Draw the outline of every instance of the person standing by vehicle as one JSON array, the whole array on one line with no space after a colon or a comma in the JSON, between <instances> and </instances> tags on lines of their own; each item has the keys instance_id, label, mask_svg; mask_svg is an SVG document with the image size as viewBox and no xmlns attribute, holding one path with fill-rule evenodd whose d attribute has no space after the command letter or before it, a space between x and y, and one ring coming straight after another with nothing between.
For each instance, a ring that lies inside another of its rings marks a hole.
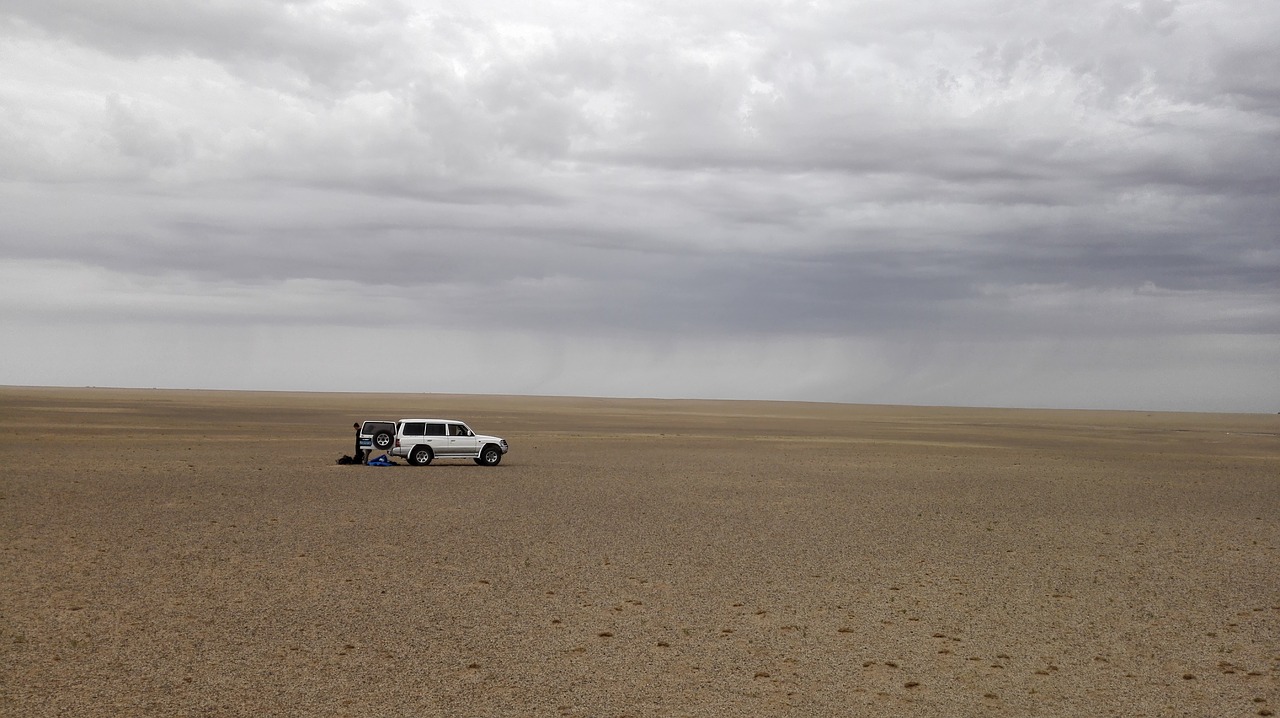
<instances>
[{"instance_id":1,"label":"person standing by vehicle","mask_svg":"<svg viewBox=\"0 0 1280 718\"><path fill-rule=\"evenodd\" d=\"M364 464L367 463L368 454L372 451L362 449L360 439L360 422L355 422L353 426L355 433L355 452L353 458L354 463Z\"/></svg>"}]
</instances>

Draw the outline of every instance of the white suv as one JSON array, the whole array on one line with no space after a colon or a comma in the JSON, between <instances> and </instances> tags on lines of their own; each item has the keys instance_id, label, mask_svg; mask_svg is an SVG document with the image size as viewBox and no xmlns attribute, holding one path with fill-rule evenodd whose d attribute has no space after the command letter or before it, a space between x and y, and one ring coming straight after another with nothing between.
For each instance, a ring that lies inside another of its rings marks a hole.
<instances>
[{"instance_id":1,"label":"white suv","mask_svg":"<svg viewBox=\"0 0 1280 718\"><path fill-rule=\"evenodd\" d=\"M471 458L477 465L496 466L509 449L507 441L498 437L476 434L463 422L444 419L401 419L396 424L396 432L391 454L406 457L411 465L427 465L437 458Z\"/></svg>"}]
</instances>

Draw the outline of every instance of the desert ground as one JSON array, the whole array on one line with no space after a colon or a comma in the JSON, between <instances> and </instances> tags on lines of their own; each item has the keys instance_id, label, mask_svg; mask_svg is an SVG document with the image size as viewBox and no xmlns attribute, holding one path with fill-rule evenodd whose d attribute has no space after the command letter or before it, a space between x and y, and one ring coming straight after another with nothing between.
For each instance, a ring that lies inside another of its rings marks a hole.
<instances>
[{"instance_id":1,"label":"desert ground","mask_svg":"<svg viewBox=\"0 0 1280 718\"><path fill-rule=\"evenodd\" d=\"M1280 416L894 407L826 404L423 395L304 394L6 387L0 395L0 716L1254 716L1280 710ZM512 450L496 468L459 461L383 468L335 464L353 449L353 420L433 416L463 419L478 431L508 438Z\"/></svg>"}]
</instances>

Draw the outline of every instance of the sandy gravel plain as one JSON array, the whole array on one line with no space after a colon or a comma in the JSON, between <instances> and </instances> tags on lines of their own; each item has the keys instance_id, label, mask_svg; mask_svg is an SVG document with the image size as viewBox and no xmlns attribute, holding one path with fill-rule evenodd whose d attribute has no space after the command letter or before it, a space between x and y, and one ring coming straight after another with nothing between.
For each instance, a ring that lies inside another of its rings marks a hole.
<instances>
[{"instance_id":1,"label":"sandy gravel plain","mask_svg":"<svg viewBox=\"0 0 1280 718\"><path fill-rule=\"evenodd\" d=\"M1254 716L1280 711L1280 423L1279 416L916 408L781 403L0 388L0 716ZM461 462L379 468L334 464L351 446L350 424L358 418L457 417L511 441L512 452L494 469Z\"/></svg>"}]
</instances>

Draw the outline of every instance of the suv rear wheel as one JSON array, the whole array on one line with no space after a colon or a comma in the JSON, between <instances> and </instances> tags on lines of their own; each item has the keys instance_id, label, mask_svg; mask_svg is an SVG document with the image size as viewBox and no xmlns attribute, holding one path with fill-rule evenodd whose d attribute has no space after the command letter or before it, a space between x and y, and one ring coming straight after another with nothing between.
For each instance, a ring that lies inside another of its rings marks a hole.
<instances>
[{"instance_id":1,"label":"suv rear wheel","mask_svg":"<svg viewBox=\"0 0 1280 718\"><path fill-rule=\"evenodd\" d=\"M407 457L409 463L416 466L424 466L430 464L433 458L432 450L428 447L424 446L414 447L409 453Z\"/></svg>"}]
</instances>

